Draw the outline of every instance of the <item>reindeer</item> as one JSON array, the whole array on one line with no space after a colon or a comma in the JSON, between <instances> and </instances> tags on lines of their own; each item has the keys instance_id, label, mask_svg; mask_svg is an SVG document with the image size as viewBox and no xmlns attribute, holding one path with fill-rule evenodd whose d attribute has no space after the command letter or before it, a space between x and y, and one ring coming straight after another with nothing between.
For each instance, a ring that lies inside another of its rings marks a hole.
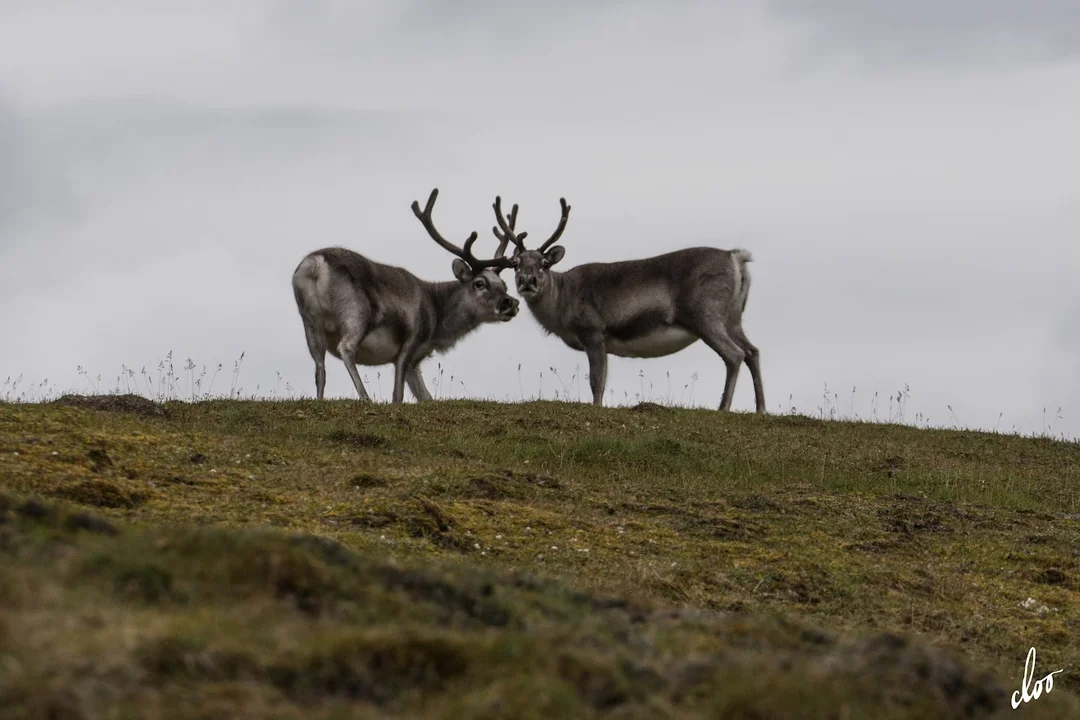
<instances>
[{"instance_id":1,"label":"reindeer","mask_svg":"<svg viewBox=\"0 0 1080 720\"><path fill-rule=\"evenodd\" d=\"M434 241L456 257L451 266L456 281L428 282L402 268L378 263L345 248L334 247L313 251L302 260L291 277L294 294L315 368L317 399L324 399L326 351L343 361L362 402L370 399L355 365L373 366L394 363L395 373L392 403L403 403L405 382L418 401L432 400L419 371L419 363L433 353L444 353L482 324L509 321L519 313L519 301L508 294L506 285L498 274L511 263L502 250L489 260L476 259L471 249L478 236L475 230L460 248L443 238L432 223L431 213L439 191L433 188L423 212L415 200L410 208Z\"/></svg>"},{"instance_id":2,"label":"reindeer","mask_svg":"<svg viewBox=\"0 0 1080 720\"><path fill-rule=\"evenodd\" d=\"M701 339L721 357L726 367L726 382L719 410L730 410L740 365L745 362L753 378L756 412L764 414L766 409L760 370L760 353L743 332L741 318L747 303L751 280L745 265L753 260L750 252L744 249L725 250L709 247L693 247L642 259L615 262L582 264L560 273L550 268L564 258L564 247L553 244L563 235L571 207L561 198L562 216L554 233L538 248L527 251L523 242L527 232L515 233L517 205L504 217L499 196L493 205L498 223L492 230L500 242L496 255L502 256L509 242L516 246L511 259L517 290L542 328L560 338L570 348L585 352L589 365L589 377L594 405L601 407L606 384L607 356L655 358L677 353Z\"/></svg>"}]
</instances>

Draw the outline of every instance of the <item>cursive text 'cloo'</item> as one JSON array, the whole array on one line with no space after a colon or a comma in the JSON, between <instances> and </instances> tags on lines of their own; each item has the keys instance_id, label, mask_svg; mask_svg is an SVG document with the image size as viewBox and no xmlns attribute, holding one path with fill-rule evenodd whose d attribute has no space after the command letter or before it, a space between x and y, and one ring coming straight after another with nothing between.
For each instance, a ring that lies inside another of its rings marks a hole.
<instances>
[{"instance_id":1,"label":"cursive text 'cloo'","mask_svg":"<svg viewBox=\"0 0 1080 720\"><path fill-rule=\"evenodd\" d=\"M1041 696L1044 690L1048 694L1053 688L1053 675L1063 672L1063 669L1051 672L1031 685L1031 681L1034 676L1036 651L1032 646L1029 651L1025 662L1022 689L1013 692L1011 698L1012 709L1017 709L1021 703L1026 703Z\"/></svg>"}]
</instances>

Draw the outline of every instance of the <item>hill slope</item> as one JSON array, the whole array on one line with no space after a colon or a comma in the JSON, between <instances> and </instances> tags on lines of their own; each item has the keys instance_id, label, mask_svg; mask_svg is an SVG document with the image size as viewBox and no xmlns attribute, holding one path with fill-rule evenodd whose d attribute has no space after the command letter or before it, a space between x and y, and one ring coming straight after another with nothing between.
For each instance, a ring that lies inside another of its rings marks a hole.
<instances>
[{"instance_id":1,"label":"hill slope","mask_svg":"<svg viewBox=\"0 0 1080 720\"><path fill-rule=\"evenodd\" d=\"M172 403L163 408L135 398L110 397L36 405L0 405L0 662L0 704L37 718L49 707L80 717L345 717L353 707L375 714L439 717L708 717L989 717L1070 717L1080 710L1080 557L1080 447L1074 444L987 434L658 408L619 409L541 402L516 405L459 401L392 407L342 401ZM1009 704L1030 646L1037 647L1037 677L1062 667L1052 691L1014 712Z\"/></svg>"}]
</instances>

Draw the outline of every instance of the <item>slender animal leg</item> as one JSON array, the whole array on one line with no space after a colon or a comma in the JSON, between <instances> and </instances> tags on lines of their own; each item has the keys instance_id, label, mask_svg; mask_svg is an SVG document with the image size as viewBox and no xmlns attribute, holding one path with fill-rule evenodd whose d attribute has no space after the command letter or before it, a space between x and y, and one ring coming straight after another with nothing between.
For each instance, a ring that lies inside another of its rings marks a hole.
<instances>
[{"instance_id":1,"label":"slender animal leg","mask_svg":"<svg viewBox=\"0 0 1080 720\"><path fill-rule=\"evenodd\" d=\"M325 381L326 377L325 362L326 347L325 338L322 333L315 329L314 324L305 317L303 321L309 351L315 363L315 376L317 399L322 400L324 396Z\"/></svg>"},{"instance_id":2,"label":"slender animal leg","mask_svg":"<svg viewBox=\"0 0 1080 720\"><path fill-rule=\"evenodd\" d=\"M432 397L427 388L420 372L419 365L415 365L406 373L406 381L411 392L418 401L431 401Z\"/></svg>"},{"instance_id":3,"label":"slender animal leg","mask_svg":"<svg viewBox=\"0 0 1080 720\"><path fill-rule=\"evenodd\" d=\"M746 354L730 337L721 322L717 321L706 324L701 335L702 340L722 358L726 367L726 376L725 387L719 410L724 411L730 410L740 367L744 360Z\"/></svg>"},{"instance_id":4,"label":"slender animal leg","mask_svg":"<svg viewBox=\"0 0 1080 720\"><path fill-rule=\"evenodd\" d=\"M766 414L766 406L763 389L763 383L760 370L760 350L749 341L741 325L734 325L731 329L730 336L745 351L745 362L751 374L754 387L756 412L760 414Z\"/></svg>"},{"instance_id":5,"label":"slender animal leg","mask_svg":"<svg viewBox=\"0 0 1080 720\"><path fill-rule=\"evenodd\" d=\"M362 382L355 363L355 358L356 348L359 343L349 344L348 338L344 337L339 345L339 353L359 396L360 400L369 402L370 398L365 387Z\"/></svg>"},{"instance_id":6,"label":"slender animal leg","mask_svg":"<svg viewBox=\"0 0 1080 720\"><path fill-rule=\"evenodd\" d=\"M395 376L392 403L399 404L404 403L404 389L407 376L414 368L416 361L415 355L419 338L413 337L405 340L395 361Z\"/></svg>"},{"instance_id":7,"label":"slender animal leg","mask_svg":"<svg viewBox=\"0 0 1080 720\"><path fill-rule=\"evenodd\" d=\"M367 331L368 319L361 311L350 319L342 328L340 341L338 345L338 353L348 372L358 393L359 397L362 401L369 401L370 398L362 382L357 369L355 360L357 351Z\"/></svg>"},{"instance_id":8,"label":"slender animal leg","mask_svg":"<svg viewBox=\"0 0 1080 720\"><path fill-rule=\"evenodd\" d=\"M603 406L603 396L606 385L607 357L606 348L602 340L595 340L585 344L585 350L589 364L590 385L593 395L593 405L598 406Z\"/></svg>"}]
</instances>

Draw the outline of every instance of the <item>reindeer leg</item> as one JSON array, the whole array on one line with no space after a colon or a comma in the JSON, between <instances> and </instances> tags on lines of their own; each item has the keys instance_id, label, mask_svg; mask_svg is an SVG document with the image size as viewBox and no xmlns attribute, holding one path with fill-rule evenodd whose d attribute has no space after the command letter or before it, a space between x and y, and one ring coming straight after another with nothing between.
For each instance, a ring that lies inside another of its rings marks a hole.
<instances>
[{"instance_id":1,"label":"reindeer leg","mask_svg":"<svg viewBox=\"0 0 1080 720\"><path fill-rule=\"evenodd\" d=\"M395 362L395 376L392 403L399 404L404 403L404 392L406 379L410 373L416 371L416 365L420 360L415 356L419 343L419 337L408 337L403 343Z\"/></svg>"},{"instance_id":2,"label":"reindeer leg","mask_svg":"<svg viewBox=\"0 0 1080 720\"><path fill-rule=\"evenodd\" d=\"M589 377L590 385L593 395L593 405L598 406L603 406L603 396L606 385L607 357L606 347L602 338L592 338L587 342L583 342L589 365Z\"/></svg>"},{"instance_id":3,"label":"reindeer leg","mask_svg":"<svg viewBox=\"0 0 1080 720\"><path fill-rule=\"evenodd\" d=\"M358 393L360 400L369 402L370 398L365 387L362 382L357 369L355 361L355 353L360 341L351 343L344 337L338 348L340 356L353 383Z\"/></svg>"},{"instance_id":4,"label":"reindeer leg","mask_svg":"<svg viewBox=\"0 0 1080 720\"><path fill-rule=\"evenodd\" d=\"M719 408L722 411L729 411L732 403L736 383L740 367L746 356L744 350L732 340L727 330L721 313L706 310L699 315L695 329L703 341L721 357L726 367L726 378L724 391Z\"/></svg>"},{"instance_id":5,"label":"reindeer leg","mask_svg":"<svg viewBox=\"0 0 1080 720\"><path fill-rule=\"evenodd\" d=\"M726 373L725 386L720 405L718 409L722 411L730 411L740 367L744 358L744 352L727 337L726 332L722 332L720 335L704 339L707 344L722 357L726 367Z\"/></svg>"},{"instance_id":6,"label":"reindeer leg","mask_svg":"<svg viewBox=\"0 0 1080 720\"><path fill-rule=\"evenodd\" d=\"M411 392L418 401L428 401L432 400L432 396L428 390L420 372L419 364L415 364L406 374L406 381Z\"/></svg>"},{"instance_id":7,"label":"reindeer leg","mask_svg":"<svg viewBox=\"0 0 1080 720\"><path fill-rule=\"evenodd\" d=\"M338 344L338 353L352 380L361 401L369 401L370 397L360 378L356 365L356 354L363 339L367 333L369 322L369 316L363 309L358 307L342 325L341 338Z\"/></svg>"},{"instance_id":8,"label":"reindeer leg","mask_svg":"<svg viewBox=\"0 0 1080 720\"><path fill-rule=\"evenodd\" d=\"M750 372L754 387L756 412L760 414L766 414L766 406L763 389L763 384L760 369L760 350L750 342L740 325L734 325L731 329L730 336L743 350L745 354L745 362Z\"/></svg>"},{"instance_id":9,"label":"reindeer leg","mask_svg":"<svg viewBox=\"0 0 1080 720\"><path fill-rule=\"evenodd\" d=\"M309 321L308 317L302 317L307 343L311 356L315 363L315 376L317 399L322 400L324 396L325 381L326 377L325 363L326 345L325 336L318 330L313 321Z\"/></svg>"},{"instance_id":10,"label":"reindeer leg","mask_svg":"<svg viewBox=\"0 0 1080 720\"><path fill-rule=\"evenodd\" d=\"M392 393L392 404L402 404L404 401L404 393L405 377L407 370L404 362L399 360L395 364L395 372L394 387Z\"/></svg>"}]
</instances>

